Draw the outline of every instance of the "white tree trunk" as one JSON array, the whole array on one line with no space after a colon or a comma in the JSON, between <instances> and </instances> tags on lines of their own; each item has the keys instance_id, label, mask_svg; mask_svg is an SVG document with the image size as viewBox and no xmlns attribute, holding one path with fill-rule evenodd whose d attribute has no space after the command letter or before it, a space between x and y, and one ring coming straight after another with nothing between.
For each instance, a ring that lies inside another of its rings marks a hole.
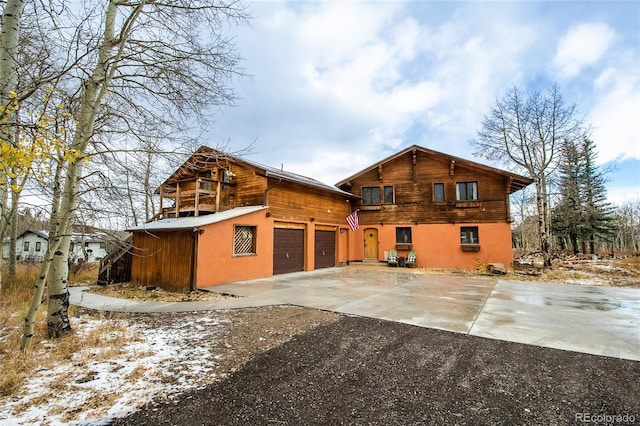
<instances>
[{"instance_id":1,"label":"white tree trunk","mask_svg":"<svg viewBox=\"0 0 640 426\"><path fill-rule=\"evenodd\" d=\"M6 109L5 106L11 105L12 101L11 94L17 92L18 77L16 60L20 35L20 29L21 19L24 8L24 2L21 0L7 0L4 9L2 19L2 24L0 36L0 118L4 118ZM10 213L7 209L6 199L8 199L7 194L7 177L5 176L5 184L1 191L0 198L4 201L1 207L2 219L0 220L4 221ZM10 124L9 126L0 126L0 141L12 141ZM0 232L3 242L6 229L6 223L1 223L3 232ZM2 287L1 275L2 267L0 264L0 291Z\"/></svg>"},{"instance_id":2,"label":"white tree trunk","mask_svg":"<svg viewBox=\"0 0 640 426\"><path fill-rule=\"evenodd\" d=\"M69 298L68 283L69 267L68 262L71 239L71 235L69 231L63 235L60 241L60 248L53 255L53 259L47 279L48 295L48 313L47 326L49 338L57 338L71 331L71 326L68 318Z\"/></svg>"}]
</instances>

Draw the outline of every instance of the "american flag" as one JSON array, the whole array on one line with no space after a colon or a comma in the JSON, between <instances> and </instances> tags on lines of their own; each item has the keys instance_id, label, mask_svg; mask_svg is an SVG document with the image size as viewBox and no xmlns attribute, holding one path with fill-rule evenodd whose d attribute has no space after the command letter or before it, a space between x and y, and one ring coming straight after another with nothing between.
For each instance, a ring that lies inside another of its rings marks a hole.
<instances>
[{"instance_id":1,"label":"american flag","mask_svg":"<svg viewBox=\"0 0 640 426\"><path fill-rule=\"evenodd\" d=\"M345 218L350 227L352 231L356 231L359 227L358 216L357 214L358 210L357 210Z\"/></svg>"}]
</instances>

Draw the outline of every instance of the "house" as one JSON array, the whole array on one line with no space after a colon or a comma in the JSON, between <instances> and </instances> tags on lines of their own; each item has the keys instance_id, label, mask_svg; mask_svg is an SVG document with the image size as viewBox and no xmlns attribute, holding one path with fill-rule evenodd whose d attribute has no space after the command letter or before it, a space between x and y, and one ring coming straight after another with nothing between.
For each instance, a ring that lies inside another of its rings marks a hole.
<instances>
[{"instance_id":1,"label":"house","mask_svg":"<svg viewBox=\"0 0 640 426\"><path fill-rule=\"evenodd\" d=\"M132 237L131 282L143 285L159 285L168 290L187 291L191 289L234 281L252 279L283 273L331 267L348 261L348 226L344 218L351 213L355 198L352 194L310 178L253 162L206 147L201 147L161 185L158 191L161 200L157 220L131 229Z\"/></svg>"},{"instance_id":2,"label":"house","mask_svg":"<svg viewBox=\"0 0 640 426\"><path fill-rule=\"evenodd\" d=\"M16 242L16 261L35 262L41 262L48 246L48 231L32 230L26 230L17 237ZM7 238L3 244L3 259L9 259L9 242Z\"/></svg>"},{"instance_id":3,"label":"house","mask_svg":"<svg viewBox=\"0 0 640 426\"><path fill-rule=\"evenodd\" d=\"M96 233L74 232L71 238L69 259L72 264L81 261L91 263L99 261L107 255L109 237L105 234L100 232ZM49 232L45 230L26 230L16 238L16 256L18 261L35 262L41 262L48 247ZM9 255L9 242L5 241L3 245L3 259L8 259Z\"/></svg>"},{"instance_id":4,"label":"house","mask_svg":"<svg viewBox=\"0 0 640 426\"><path fill-rule=\"evenodd\" d=\"M354 233L350 260L383 261L390 250L396 250L399 257L406 257L410 251L416 251L416 265L428 267L476 269L481 263L499 263L510 265L512 257L511 221L509 195L533 183L531 179L474 162L414 145L376 163L338 183L339 188L358 196L357 202L353 207L358 210L360 228Z\"/></svg>"},{"instance_id":5,"label":"house","mask_svg":"<svg viewBox=\"0 0 640 426\"><path fill-rule=\"evenodd\" d=\"M451 268L476 268L479 262L499 262L508 265L511 261L511 241L509 195L531 183L531 179L417 146L412 146L361 171L334 186L327 185L314 179L263 165L202 146L159 187L160 209L154 221L129 229L132 234L131 247L121 251L131 250L131 281L140 285L160 286L168 290L183 291L234 281L253 279L284 273L332 267L354 261L385 261L385 253L394 248L404 257L411 249L417 252L419 266ZM353 231L345 219L356 210L361 226Z\"/></svg>"}]
</instances>

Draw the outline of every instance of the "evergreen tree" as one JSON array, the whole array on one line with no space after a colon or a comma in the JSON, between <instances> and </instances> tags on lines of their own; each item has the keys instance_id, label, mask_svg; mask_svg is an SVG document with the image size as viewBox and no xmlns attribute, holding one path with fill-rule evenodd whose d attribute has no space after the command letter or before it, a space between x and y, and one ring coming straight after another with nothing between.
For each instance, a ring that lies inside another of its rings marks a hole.
<instances>
[{"instance_id":1,"label":"evergreen tree","mask_svg":"<svg viewBox=\"0 0 640 426\"><path fill-rule=\"evenodd\" d=\"M614 237L617 229L614 212L615 208L611 203L607 202L606 183L605 172L595 164L595 159L597 155L595 148L595 143L586 136L582 141L580 146L583 159L583 165L582 188L584 203L584 226L581 234L583 241L588 242L590 254L596 253L596 239L611 241Z\"/></svg>"},{"instance_id":2,"label":"evergreen tree","mask_svg":"<svg viewBox=\"0 0 640 426\"><path fill-rule=\"evenodd\" d=\"M596 244L597 240L611 241L615 235L616 229L614 207L607 201L605 172L595 164L596 154L594 142L586 136L577 141L565 140L562 145L562 153L558 171L559 179L560 201L553 210L552 225L553 231L560 240L561 247L566 249L569 244L575 253L580 252L581 245L585 253L587 243L591 254L596 253Z\"/></svg>"},{"instance_id":3,"label":"evergreen tree","mask_svg":"<svg viewBox=\"0 0 640 426\"><path fill-rule=\"evenodd\" d=\"M560 201L555 207L552 212L552 231L559 240L561 249L572 248L575 255L579 252L579 246L578 241L583 232L582 228L585 221L585 217L583 207L584 202L580 188L581 171L583 168L581 155L575 143L566 140L562 143L561 150L561 161L558 169L559 181Z\"/></svg>"}]
</instances>

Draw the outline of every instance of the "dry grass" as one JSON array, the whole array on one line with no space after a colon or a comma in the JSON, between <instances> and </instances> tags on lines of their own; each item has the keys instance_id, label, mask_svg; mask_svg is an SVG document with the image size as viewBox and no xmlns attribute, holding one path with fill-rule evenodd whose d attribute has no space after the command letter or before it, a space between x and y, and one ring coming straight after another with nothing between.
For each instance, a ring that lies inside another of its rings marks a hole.
<instances>
[{"instance_id":1,"label":"dry grass","mask_svg":"<svg viewBox=\"0 0 640 426\"><path fill-rule=\"evenodd\" d=\"M41 306L37 313L35 329L31 347L26 351L20 351L24 320L33 296L33 285L39 269L39 265L18 264L15 278L3 277L3 284L0 296L0 372L0 398L12 396L18 393L22 386L29 377L38 371L49 369L64 361L69 361L74 358L73 362L83 363L82 357L77 357L81 353L90 353L92 358L106 359L121 353L121 349L130 338L123 338L126 334L126 327L119 321L105 321L98 327L82 334L72 333L54 341L47 340L46 317L46 306ZM97 271L96 266L78 272L75 276L74 281L90 279ZM69 310L69 317L77 316L77 307L71 306ZM101 313L95 313L96 316L105 316Z\"/></svg>"},{"instance_id":2,"label":"dry grass","mask_svg":"<svg viewBox=\"0 0 640 426\"><path fill-rule=\"evenodd\" d=\"M89 264L85 264L77 268L73 267L71 268L69 276L70 285L95 285L97 281L99 269L99 263L91 263Z\"/></svg>"},{"instance_id":3,"label":"dry grass","mask_svg":"<svg viewBox=\"0 0 640 426\"><path fill-rule=\"evenodd\" d=\"M136 300L141 300L157 302L176 302L206 300L222 300L230 297L216 294L204 291L192 291L188 293L169 292L157 287L150 288L130 283L118 283L105 286L95 286L90 291L101 295L125 299Z\"/></svg>"}]
</instances>

